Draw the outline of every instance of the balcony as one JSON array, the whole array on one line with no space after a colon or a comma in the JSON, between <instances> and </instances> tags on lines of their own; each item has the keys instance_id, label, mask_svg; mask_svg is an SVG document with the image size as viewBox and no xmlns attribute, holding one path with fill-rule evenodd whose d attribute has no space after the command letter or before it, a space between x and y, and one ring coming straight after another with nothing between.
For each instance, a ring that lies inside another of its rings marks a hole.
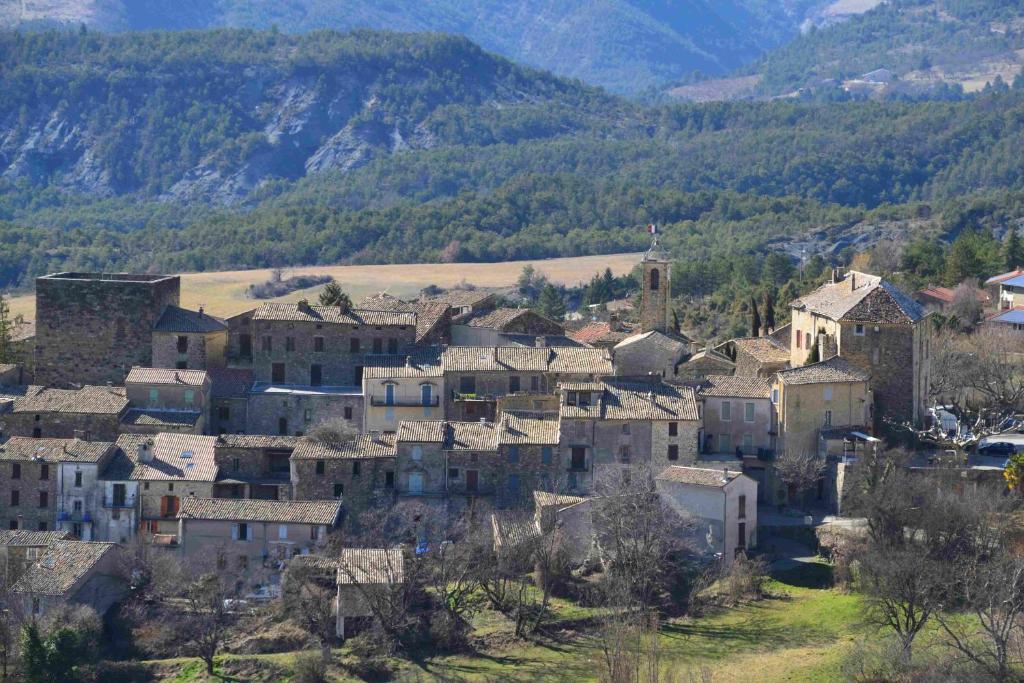
<instances>
[{"instance_id":1,"label":"balcony","mask_svg":"<svg viewBox=\"0 0 1024 683\"><path fill-rule=\"evenodd\" d=\"M135 508L135 498L124 498L104 496L101 504L104 509L118 509Z\"/></svg>"},{"instance_id":2,"label":"balcony","mask_svg":"<svg viewBox=\"0 0 1024 683\"><path fill-rule=\"evenodd\" d=\"M90 512L86 511L75 512L61 511L58 515L58 522L79 522L88 524L93 521Z\"/></svg>"},{"instance_id":3,"label":"balcony","mask_svg":"<svg viewBox=\"0 0 1024 683\"><path fill-rule=\"evenodd\" d=\"M378 407L401 407L406 408L429 407L438 407L440 403L440 396L432 396L426 403L420 398L411 397L409 398L395 398L390 403L384 398L373 396L371 399L371 406Z\"/></svg>"},{"instance_id":4,"label":"balcony","mask_svg":"<svg viewBox=\"0 0 1024 683\"><path fill-rule=\"evenodd\" d=\"M491 402L497 401L499 396L495 394L467 393L453 391L452 396L453 400L460 401L468 401Z\"/></svg>"}]
</instances>

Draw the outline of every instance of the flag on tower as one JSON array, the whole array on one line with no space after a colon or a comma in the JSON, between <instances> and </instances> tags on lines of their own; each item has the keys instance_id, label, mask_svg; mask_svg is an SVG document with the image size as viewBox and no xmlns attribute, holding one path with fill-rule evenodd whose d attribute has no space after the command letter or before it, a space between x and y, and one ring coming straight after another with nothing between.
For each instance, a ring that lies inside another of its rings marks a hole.
<instances>
[{"instance_id":1,"label":"flag on tower","mask_svg":"<svg viewBox=\"0 0 1024 683\"><path fill-rule=\"evenodd\" d=\"M649 224L647 227L647 232L648 230L649 234L656 235L657 233L657 228L656 224Z\"/></svg>"}]
</instances>

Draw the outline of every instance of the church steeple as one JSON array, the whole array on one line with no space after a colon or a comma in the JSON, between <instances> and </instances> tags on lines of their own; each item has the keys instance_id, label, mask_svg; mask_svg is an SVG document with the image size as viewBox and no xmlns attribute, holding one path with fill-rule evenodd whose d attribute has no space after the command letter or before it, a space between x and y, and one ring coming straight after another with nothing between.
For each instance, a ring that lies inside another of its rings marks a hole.
<instances>
[{"instance_id":1,"label":"church steeple","mask_svg":"<svg viewBox=\"0 0 1024 683\"><path fill-rule=\"evenodd\" d=\"M662 253L658 241L657 226L651 225L647 227L653 237L650 249L645 253L642 263L642 286L640 319L642 332L657 330L664 332L670 330L669 301L671 284L670 263L666 255Z\"/></svg>"}]
</instances>

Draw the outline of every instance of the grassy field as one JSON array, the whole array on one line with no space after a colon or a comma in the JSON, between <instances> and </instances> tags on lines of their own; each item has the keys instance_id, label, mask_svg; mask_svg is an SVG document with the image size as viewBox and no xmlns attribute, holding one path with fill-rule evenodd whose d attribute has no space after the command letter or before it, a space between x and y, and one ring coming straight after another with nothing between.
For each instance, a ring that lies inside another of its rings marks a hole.
<instances>
[{"instance_id":1,"label":"grassy field","mask_svg":"<svg viewBox=\"0 0 1024 683\"><path fill-rule=\"evenodd\" d=\"M424 286L432 284L448 288L464 280L481 287L504 287L514 284L525 265L531 264L555 283L574 285L609 267L615 275L627 274L639 261L641 253L622 254L494 263L368 265L354 266L315 266L286 269L285 277L306 274L330 275L338 281L354 300L383 290L398 296L416 295ZM261 302L244 297L248 285L267 281L272 273L269 269L247 270L182 274L182 306L194 309L203 304L208 312L220 316L231 316L256 306ZM11 315L22 315L27 319L34 319L34 295L24 295L10 298ZM304 297L314 299L320 287L307 290L300 290L275 300L295 301Z\"/></svg>"},{"instance_id":2,"label":"grassy field","mask_svg":"<svg viewBox=\"0 0 1024 683\"><path fill-rule=\"evenodd\" d=\"M869 632L862 623L859 597L817 585L828 569L820 564L810 570L784 574L770 583L770 598L693 619L677 619L665 624L659 637L660 667L681 677L709 676L714 683L748 681L787 681L820 682L841 680L841 661L853 643ZM597 681L600 653L597 642L574 634L570 622L590 616L588 610L560 600L555 607L565 624L564 637L539 644L518 642L507 637L507 625L492 613L483 612L475 632L486 645L469 654L431 658L418 663L402 662L394 681ZM280 680L288 675L294 654L255 656L226 656L221 659L221 671L227 680ZM196 660L174 660L158 663L164 679L183 683L206 680L202 667ZM347 654L343 648L335 653L343 661ZM340 669L334 673L345 681L344 673Z\"/></svg>"}]
</instances>

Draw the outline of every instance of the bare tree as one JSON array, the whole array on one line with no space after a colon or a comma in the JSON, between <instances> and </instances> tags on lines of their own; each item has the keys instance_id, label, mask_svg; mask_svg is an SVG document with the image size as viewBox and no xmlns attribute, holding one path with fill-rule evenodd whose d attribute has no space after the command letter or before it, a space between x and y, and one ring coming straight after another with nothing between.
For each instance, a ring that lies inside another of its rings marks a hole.
<instances>
[{"instance_id":1,"label":"bare tree","mask_svg":"<svg viewBox=\"0 0 1024 683\"><path fill-rule=\"evenodd\" d=\"M955 288L949 310L950 314L955 317L961 329L970 330L974 328L981 318L982 310L982 304L979 300L977 294L979 290L977 279L970 278L961 283Z\"/></svg>"},{"instance_id":2,"label":"bare tree","mask_svg":"<svg viewBox=\"0 0 1024 683\"><path fill-rule=\"evenodd\" d=\"M827 464L825 459L812 453L786 450L775 460L774 467L776 474L780 481L790 489L790 494L798 497L813 489L825 474Z\"/></svg>"},{"instance_id":3,"label":"bare tree","mask_svg":"<svg viewBox=\"0 0 1024 683\"><path fill-rule=\"evenodd\" d=\"M191 567L183 590L178 617L181 621L178 630L187 640L187 649L204 662L207 674L213 675L215 659L237 619L235 612L239 594L240 577L223 563L212 558L197 563Z\"/></svg>"},{"instance_id":4,"label":"bare tree","mask_svg":"<svg viewBox=\"0 0 1024 683\"><path fill-rule=\"evenodd\" d=\"M443 527L436 524L437 518L431 516L431 528L426 531L428 537L433 539L423 556L422 560L426 565L425 577L432 597L439 607L432 615L432 634L435 640L449 647L461 644L469 626L468 618L479 606L480 574L484 559L480 549L484 538L489 536L482 527L483 515L467 510L455 520Z\"/></svg>"},{"instance_id":5,"label":"bare tree","mask_svg":"<svg viewBox=\"0 0 1024 683\"><path fill-rule=\"evenodd\" d=\"M348 421L338 418L317 423L309 432L309 438L335 448L340 448L353 443L358 439L359 433Z\"/></svg>"},{"instance_id":6,"label":"bare tree","mask_svg":"<svg viewBox=\"0 0 1024 683\"><path fill-rule=\"evenodd\" d=\"M331 654L331 647L336 641L337 620L334 609L337 586L338 563L325 557L307 556L293 558L282 578L282 607L285 614L297 622L301 628L315 638L320 645L322 658L329 661Z\"/></svg>"}]
</instances>

